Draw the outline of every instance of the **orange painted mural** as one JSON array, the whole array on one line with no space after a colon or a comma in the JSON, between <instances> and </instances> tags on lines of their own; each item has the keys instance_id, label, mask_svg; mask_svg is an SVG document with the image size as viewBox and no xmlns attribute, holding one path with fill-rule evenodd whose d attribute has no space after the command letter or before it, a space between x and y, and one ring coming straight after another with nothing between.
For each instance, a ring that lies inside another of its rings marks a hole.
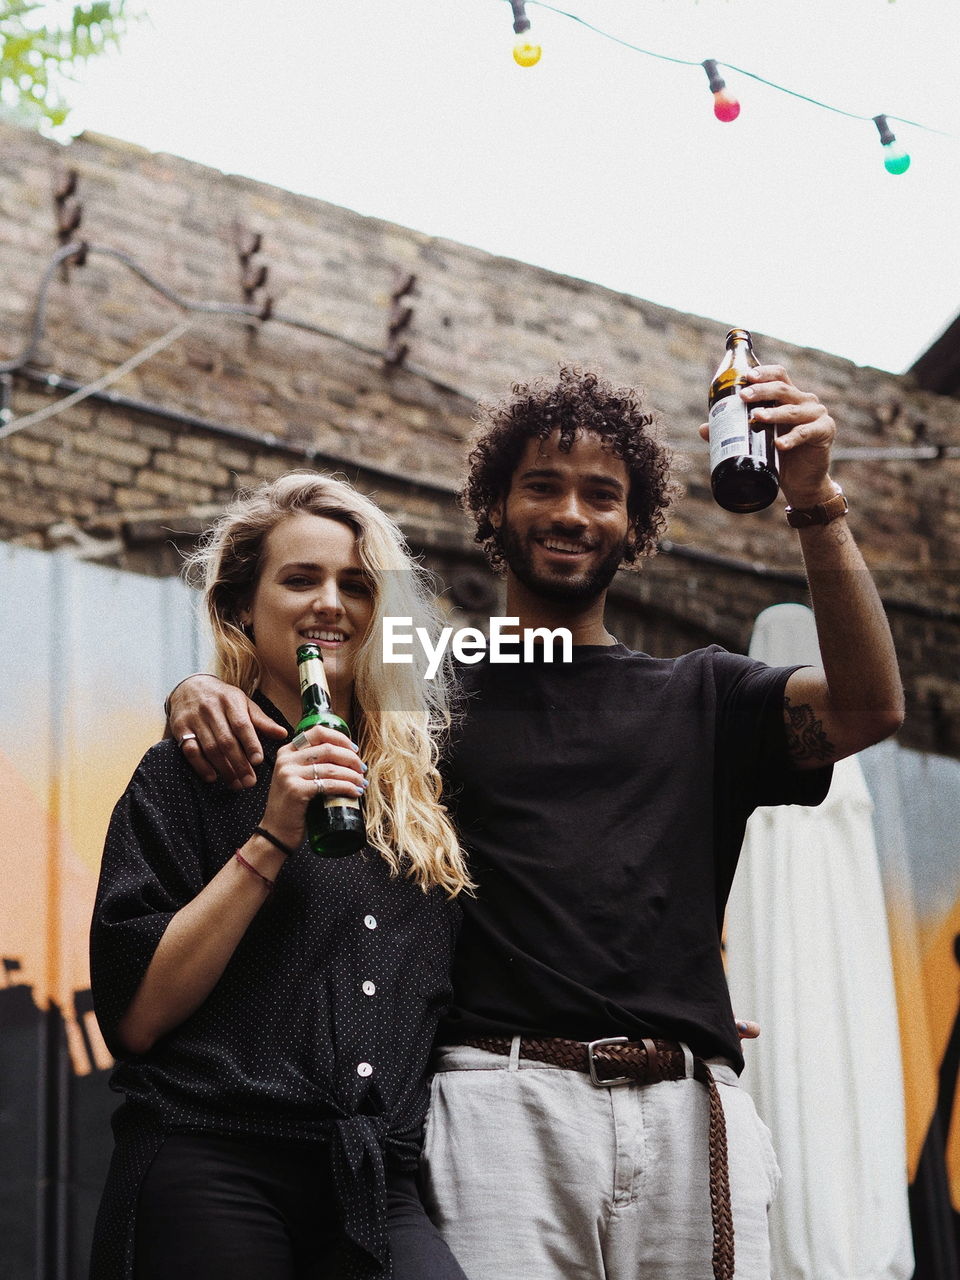
<instances>
[{"instance_id":1,"label":"orange painted mural","mask_svg":"<svg viewBox=\"0 0 960 1280\"><path fill-rule=\"evenodd\" d=\"M0 1144L0 1270L4 1280L86 1280L91 1230L112 1142L108 1119L118 1100L107 1087L111 1061L97 1026L89 993L87 938L103 839L110 813L144 750L161 735L163 695L183 676L203 665L192 595L179 582L138 577L78 562L64 555L0 546L0 650L5 655L0 683Z\"/></svg>"},{"instance_id":2,"label":"orange painted mural","mask_svg":"<svg viewBox=\"0 0 960 1280\"><path fill-rule=\"evenodd\" d=\"M960 762L885 747L875 751L868 777L877 812L877 829L896 986L906 1105L908 1170L917 1280L939 1280L960 1274L960 985Z\"/></svg>"}]
</instances>

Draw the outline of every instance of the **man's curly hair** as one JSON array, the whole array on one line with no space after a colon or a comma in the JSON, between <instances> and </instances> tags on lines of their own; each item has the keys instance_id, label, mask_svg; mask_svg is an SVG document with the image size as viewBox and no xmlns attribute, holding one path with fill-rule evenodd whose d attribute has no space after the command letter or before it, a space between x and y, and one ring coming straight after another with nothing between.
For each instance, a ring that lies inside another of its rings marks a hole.
<instances>
[{"instance_id":1,"label":"man's curly hair","mask_svg":"<svg viewBox=\"0 0 960 1280\"><path fill-rule=\"evenodd\" d=\"M666 522L665 511L676 493L669 476L670 455L653 434L655 415L642 409L636 391L614 387L593 372L586 372L575 366L561 366L557 383L548 387L541 382L514 385L512 396L496 405L480 405L478 433L468 459L468 476L459 496L461 506L476 522L475 540L481 544L492 567L502 573L504 566L498 531L490 520L491 511L507 496L514 473L529 439L545 439L559 429L559 450L569 452L579 431L595 433L609 450L625 463L629 476L627 508L635 538L625 549L624 562L630 564L653 550Z\"/></svg>"}]
</instances>

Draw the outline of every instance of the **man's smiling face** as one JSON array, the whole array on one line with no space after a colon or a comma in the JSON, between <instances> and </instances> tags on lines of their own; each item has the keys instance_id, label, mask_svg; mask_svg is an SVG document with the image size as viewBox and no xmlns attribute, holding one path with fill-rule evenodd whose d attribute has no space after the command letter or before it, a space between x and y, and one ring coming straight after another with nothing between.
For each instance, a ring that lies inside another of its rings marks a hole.
<instances>
[{"instance_id":1,"label":"man's smiling face","mask_svg":"<svg viewBox=\"0 0 960 1280\"><path fill-rule=\"evenodd\" d=\"M527 589L545 599L581 604L597 598L608 586L622 560L631 535L627 502L629 479L626 464L603 446L598 436L586 431L577 435L569 452L559 450L559 431L543 440L529 439L513 474L508 495L491 513L491 520L499 532L501 548L509 570Z\"/></svg>"}]
</instances>

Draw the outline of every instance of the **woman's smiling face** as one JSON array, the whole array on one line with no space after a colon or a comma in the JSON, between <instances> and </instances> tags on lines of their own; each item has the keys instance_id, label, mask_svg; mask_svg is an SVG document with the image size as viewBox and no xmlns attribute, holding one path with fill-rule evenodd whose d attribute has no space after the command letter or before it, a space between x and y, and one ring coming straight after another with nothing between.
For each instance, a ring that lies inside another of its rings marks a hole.
<instances>
[{"instance_id":1,"label":"woman's smiling face","mask_svg":"<svg viewBox=\"0 0 960 1280\"><path fill-rule=\"evenodd\" d=\"M266 537L256 586L250 606L241 612L241 621L251 627L262 671L259 688L294 725L301 715L296 649L309 641L320 646L335 711L349 720L356 652L367 634L373 611L373 588L359 558L356 535L348 525L328 517L299 512L282 519Z\"/></svg>"}]
</instances>

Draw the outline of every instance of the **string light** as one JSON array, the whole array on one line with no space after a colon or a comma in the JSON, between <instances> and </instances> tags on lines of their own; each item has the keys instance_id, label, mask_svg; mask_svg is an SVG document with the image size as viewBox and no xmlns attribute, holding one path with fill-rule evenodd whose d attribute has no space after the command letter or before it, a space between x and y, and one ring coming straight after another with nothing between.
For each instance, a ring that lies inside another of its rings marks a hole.
<instances>
[{"instance_id":1,"label":"string light","mask_svg":"<svg viewBox=\"0 0 960 1280\"><path fill-rule=\"evenodd\" d=\"M710 89L714 96L714 113L717 119L722 122L731 122L739 116L741 103L726 90L726 83L719 73L716 61L709 59L701 63L707 74Z\"/></svg>"},{"instance_id":2,"label":"string light","mask_svg":"<svg viewBox=\"0 0 960 1280\"><path fill-rule=\"evenodd\" d=\"M893 174L901 174L910 167L910 158L904 148L898 144L886 121L892 119L910 127L955 140L956 134L889 114L871 117L844 110L772 81L743 68L709 59L700 63L663 54L643 48L602 29L580 17L543 0L528 0L533 4L573 21L598 35L632 51L673 64L693 67L699 65L706 70L714 96L714 113L718 119L728 122L738 117L740 106L736 99L724 91L726 86L717 69L722 65L728 70L750 78L775 90L848 118L864 121L872 119L880 132L884 151L884 164L887 171ZM523 0L510 0L516 17L519 10L528 28L529 22L525 16Z\"/></svg>"},{"instance_id":3,"label":"string light","mask_svg":"<svg viewBox=\"0 0 960 1280\"><path fill-rule=\"evenodd\" d=\"M904 173L909 167L911 160L909 155L897 141L896 137L888 125L887 117L883 114L872 117L879 133L884 153L884 166L887 172L896 175Z\"/></svg>"},{"instance_id":4,"label":"string light","mask_svg":"<svg viewBox=\"0 0 960 1280\"><path fill-rule=\"evenodd\" d=\"M540 60L542 51L540 45L534 42L529 33L531 24L525 10L525 0L510 0L513 13L513 27L516 37L513 48L513 59L520 67L529 67L537 64Z\"/></svg>"}]
</instances>

